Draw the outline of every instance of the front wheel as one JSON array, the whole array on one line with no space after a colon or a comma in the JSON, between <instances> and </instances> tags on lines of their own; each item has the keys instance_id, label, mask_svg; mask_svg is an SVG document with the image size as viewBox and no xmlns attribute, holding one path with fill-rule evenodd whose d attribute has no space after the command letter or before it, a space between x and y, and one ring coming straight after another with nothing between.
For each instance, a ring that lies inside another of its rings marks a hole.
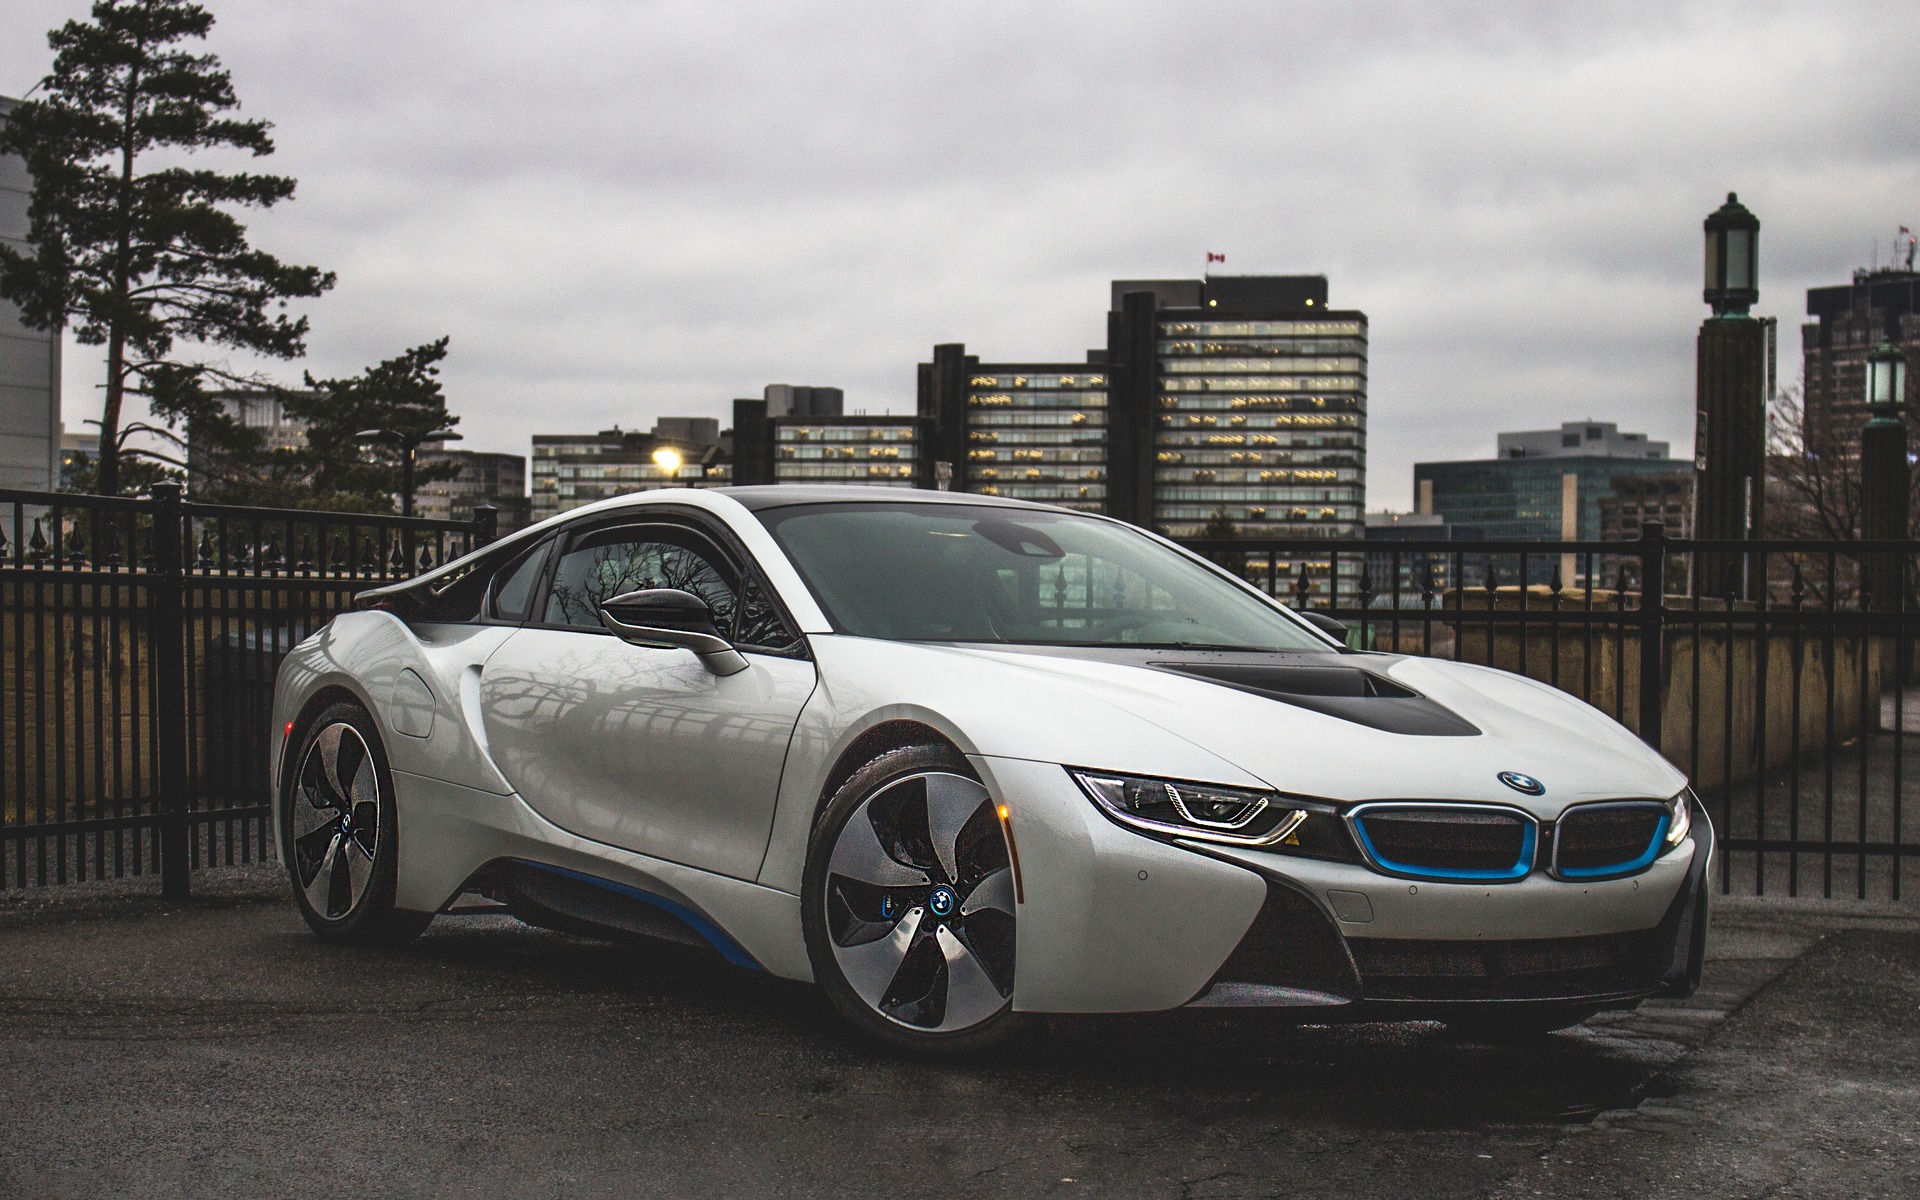
<instances>
[{"instance_id":1,"label":"front wheel","mask_svg":"<svg viewBox=\"0 0 1920 1200\"><path fill-rule=\"evenodd\" d=\"M830 801L813 831L803 887L803 925L815 975L841 1016L867 1037L895 1051L945 1057L979 1053L1004 1041L1017 1027L1011 1004L1014 976L1015 891L1010 856L995 804L960 755L942 746L917 746L885 752L856 772Z\"/></svg>"},{"instance_id":2,"label":"front wheel","mask_svg":"<svg viewBox=\"0 0 1920 1200\"><path fill-rule=\"evenodd\" d=\"M398 854L398 821L392 779L373 718L358 703L342 702L329 706L309 724L301 742L299 764L282 795L283 860L287 865L297 906L313 931L325 941L354 945L397 944L414 938L428 926L433 914L404 911L394 907Z\"/></svg>"}]
</instances>

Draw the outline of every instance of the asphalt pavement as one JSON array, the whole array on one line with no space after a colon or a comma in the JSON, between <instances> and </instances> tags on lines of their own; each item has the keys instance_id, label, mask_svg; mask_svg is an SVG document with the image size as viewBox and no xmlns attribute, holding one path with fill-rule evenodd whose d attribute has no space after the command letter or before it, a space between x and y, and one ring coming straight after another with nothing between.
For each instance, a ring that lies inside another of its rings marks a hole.
<instances>
[{"instance_id":1,"label":"asphalt pavement","mask_svg":"<svg viewBox=\"0 0 1920 1200\"><path fill-rule=\"evenodd\" d=\"M1920 1196L1920 909L1823 903L1721 902L1703 991L1522 1045L1478 1045L1431 1024L1301 1028L1219 1014L1053 1020L996 1060L960 1066L888 1060L847 1042L817 993L674 947L616 947L533 930L501 917L444 919L412 947L380 952L337 949L312 940L271 871L201 875L195 901L168 905L145 882L0 893L0 1196L757 1196L1576 1197Z\"/></svg>"}]
</instances>

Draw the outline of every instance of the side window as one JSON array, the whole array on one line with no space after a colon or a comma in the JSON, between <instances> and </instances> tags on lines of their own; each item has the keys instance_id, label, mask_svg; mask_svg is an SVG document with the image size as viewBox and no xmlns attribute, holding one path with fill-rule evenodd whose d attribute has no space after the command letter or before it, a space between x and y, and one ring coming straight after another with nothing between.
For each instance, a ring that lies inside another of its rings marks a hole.
<instances>
[{"instance_id":1,"label":"side window","mask_svg":"<svg viewBox=\"0 0 1920 1200\"><path fill-rule=\"evenodd\" d=\"M489 613L495 620L520 621L527 617L534 588L546 559L551 540L540 543L527 551L495 575L489 601Z\"/></svg>"},{"instance_id":2,"label":"side window","mask_svg":"<svg viewBox=\"0 0 1920 1200\"><path fill-rule=\"evenodd\" d=\"M732 639L737 645L756 647L785 652L796 648L798 640L785 623L765 589L757 580L750 576L743 581Z\"/></svg>"},{"instance_id":3,"label":"side window","mask_svg":"<svg viewBox=\"0 0 1920 1200\"><path fill-rule=\"evenodd\" d=\"M626 527L594 531L572 542L559 559L541 619L547 624L600 630L599 608L605 601L623 593L641 589L676 588L701 597L712 609L717 627L724 632L732 629L738 600L733 576L696 535L661 526Z\"/></svg>"}]
</instances>

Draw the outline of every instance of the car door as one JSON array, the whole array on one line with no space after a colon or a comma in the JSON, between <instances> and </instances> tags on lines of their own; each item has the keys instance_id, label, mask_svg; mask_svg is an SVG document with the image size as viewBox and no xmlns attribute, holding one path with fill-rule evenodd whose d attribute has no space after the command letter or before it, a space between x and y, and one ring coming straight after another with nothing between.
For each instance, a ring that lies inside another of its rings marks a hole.
<instances>
[{"instance_id":1,"label":"car door","mask_svg":"<svg viewBox=\"0 0 1920 1200\"><path fill-rule=\"evenodd\" d=\"M564 829L596 841L740 878L753 878L764 856L788 742L816 678L813 664L751 563L693 520L656 518L582 526L564 535L544 575L527 623L490 656L481 675L482 712L491 752L502 773L532 808ZM716 676L689 650L635 646L605 631L598 605L626 591L659 587L679 588L700 596L713 609L717 627L740 649L750 667L733 675Z\"/></svg>"}]
</instances>

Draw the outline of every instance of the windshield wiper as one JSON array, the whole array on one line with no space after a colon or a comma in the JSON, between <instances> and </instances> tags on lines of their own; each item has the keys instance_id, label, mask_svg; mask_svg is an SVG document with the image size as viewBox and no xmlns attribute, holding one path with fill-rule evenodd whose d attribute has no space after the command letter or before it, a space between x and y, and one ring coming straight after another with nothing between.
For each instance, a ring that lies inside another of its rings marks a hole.
<instances>
[{"instance_id":1,"label":"windshield wiper","mask_svg":"<svg viewBox=\"0 0 1920 1200\"><path fill-rule=\"evenodd\" d=\"M1130 642L1082 643L1106 647L1163 650L1235 651L1252 652L1267 652L1277 648L1189 641L1164 641L1160 642Z\"/></svg>"}]
</instances>

